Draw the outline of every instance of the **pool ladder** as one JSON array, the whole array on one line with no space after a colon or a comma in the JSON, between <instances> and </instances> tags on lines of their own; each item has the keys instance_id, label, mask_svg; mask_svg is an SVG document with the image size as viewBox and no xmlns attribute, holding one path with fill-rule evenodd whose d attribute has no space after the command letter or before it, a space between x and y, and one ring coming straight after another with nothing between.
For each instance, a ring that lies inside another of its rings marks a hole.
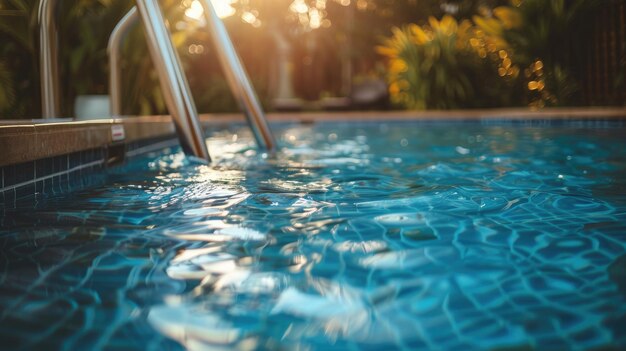
<instances>
[{"instance_id":1,"label":"pool ladder","mask_svg":"<svg viewBox=\"0 0 626 351\"><path fill-rule=\"evenodd\" d=\"M178 55L172 42L157 0L136 0L136 5L122 18L113 31L109 39L108 48L110 68L109 89L112 116L121 116L121 80L120 53L123 42L133 24L140 18L145 31L150 53L158 74L166 105L174 121L182 148L188 154L210 161L210 157L191 92ZM269 128L260 104L250 81L229 37L225 27L209 0L201 0L209 33L216 47L219 60L231 90L242 107L260 149L271 151L275 150L275 140ZM40 30L40 63L42 106L42 114L44 118L56 118L61 116L57 50L57 34L55 13L59 0L41 0L38 13Z\"/></svg>"}]
</instances>

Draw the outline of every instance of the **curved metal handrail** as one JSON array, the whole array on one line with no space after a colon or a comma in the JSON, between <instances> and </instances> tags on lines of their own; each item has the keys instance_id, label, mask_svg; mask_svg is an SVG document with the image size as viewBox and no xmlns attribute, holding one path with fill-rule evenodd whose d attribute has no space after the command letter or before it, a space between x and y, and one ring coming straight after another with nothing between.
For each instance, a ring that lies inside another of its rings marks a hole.
<instances>
[{"instance_id":1,"label":"curved metal handrail","mask_svg":"<svg viewBox=\"0 0 626 351\"><path fill-rule=\"evenodd\" d=\"M210 158L193 99L177 53L170 38L170 34L166 27L164 19L156 0L136 0L138 11L142 20L148 41L148 47L154 64L157 70L166 105L173 117L181 141L181 145L186 153L190 153L210 162Z\"/></svg>"},{"instance_id":2,"label":"curved metal handrail","mask_svg":"<svg viewBox=\"0 0 626 351\"><path fill-rule=\"evenodd\" d=\"M58 35L56 23L55 13L59 0L41 0L39 4L38 15L40 42L40 63L40 74L42 114L42 118L54 118L61 117L60 108L60 100L57 47Z\"/></svg>"},{"instance_id":3,"label":"curved metal handrail","mask_svg":"<svg viewBox=\"0 0 626 351\"><path fill-rule=\"evenodd\" d=\"M121 51L121 47L129 31L137 22L139 18L136 7L133 7L116 25L109 38L107 49L109 60L109 88L110 110L113 117L117 117L122 115L121 92L121 67L120 63Z\"/></svg>"},{"instance_id":4,"label":"curved metal handrail","mask_svg":"<svg viewBox=\"0 0 626 351\"><path fill-rule=\"evenodd\" d=\"M177 53L173 45L157 0L136 0L136 6L129 11L116 26L109 39L108 48L110 66L110 97L111 111L114 116L121 116L120 52L122 43L130 28L137 18L141 18L146 34L150 53L157 70L166 105L175 122L183 150L208 161L210 158L194 102ZM216 46L219 59L233 93L243 108L256 140L260 148L273 151L276 144L250 81L230 39L223 23L208 0L202 2L210 34ZM41 0L39 8L41 77L42 113L45 118L60 117L56 19L54 15L59 0Z\"/></svg>"},{"instance_id":5,"label":"curved metal handrail","mask_svg":"<svg viewBox=\"0 0 626 351\"><path fill-rule=\"evenodd\" d=\"M275 149L276 143L272 133L267 124L263 111L245 70L238 56L226 29L209 0L205 0L200 2L204 9L204 13L210 33L217 50L218 57L232 92L244 111L259 147L271 151Z\"/></svg>"}]
</instances>

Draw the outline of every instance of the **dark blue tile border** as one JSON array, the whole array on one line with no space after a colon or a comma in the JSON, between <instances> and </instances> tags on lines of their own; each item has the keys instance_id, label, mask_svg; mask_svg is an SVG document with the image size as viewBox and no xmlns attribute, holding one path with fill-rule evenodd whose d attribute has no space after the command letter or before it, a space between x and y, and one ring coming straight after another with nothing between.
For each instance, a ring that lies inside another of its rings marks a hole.
<instances>
[{"instance_id":1,"label":"dark blue tile border","mask_svg":"<svg viewBox=\"0 0 626 351\"><path fill-rule=\"evenodd\" d=\"M15 165L11 165L3 167L3 173L2 171L3 177L3 189L6 187L12 186L12 185L16 184L15 179Z\"/></svg>"},{"instance_id":2,"label":"dark blue tile border","mask_svg":"<svg viewBox=\"0 0 626 351\"><path fill-rule=\"evenodd\" d=\"M101 173L108 168L116 166L133 157L150 152L161 150L165 148L178 146L178 140L174 134L127 143L117 143L98 148L11 165L0 167L0 211L8 207L15 206L17 202L30 201L34 203L48 195L59 194L82 188L91 183L90 178Z\"/></svg>"},{"instance_id":3,"label":"dark blue tile border","mask_svg":"<svg viewBox=\"0 0 626 351\"><path fill-rule=\"evenodd\" d=\"M101 148L87 150L65 155L57 156L11 165L0 167L1 184L0 191L0 205L10 206L21 200L35 200L40 195L52 195L70 191L73 187L80 186L84 183L82 178L104 169L106 165L105 150Z\"/></svg>"}]
</instances>

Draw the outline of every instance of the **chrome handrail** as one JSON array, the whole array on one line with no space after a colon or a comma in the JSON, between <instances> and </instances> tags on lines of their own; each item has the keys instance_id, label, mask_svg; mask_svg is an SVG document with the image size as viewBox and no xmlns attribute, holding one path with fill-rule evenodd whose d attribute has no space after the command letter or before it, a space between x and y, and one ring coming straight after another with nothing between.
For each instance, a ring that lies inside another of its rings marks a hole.
<instances>
[{"instance_id":1,"label":"chrome handrail","mask_svg":"<svg viewBox=\"0 0 626 351\"><path fill-rule=\"evenodd\" d=\"M216 47L219 60L232 92L235 96L244 112L258 144L260 148L270 151L274 151L276 143L272 133L267 124L263 111L245 70L238 56L226 29L209 0L201 1L209 30L211 36Z\"/></svg>"},{"instance_id":2,"label":"chrome handrail","mask_svg":"<svg viewBox=\"0 0 626 351\"><path fill-rule=\"evenodd\" d=\"M164 19L158 4L157 0L136 0L138 11L142 20L148 42L148 47L154 64L157 70L166 105L175 122L181 143L185 152L209 161L210 158L193 99L177 53L171 40L170 34L166 27Z\"/></svg>"},{"instance_id":3,"label":"chrome handrail","mask_svg":"<svg viewBox=\"0 0 626 351\"><path fill-rule=\"evenodd\" d=\"M58 36L55 13L59 0L41 0L39 4L38 15L40 46L40 73L42 118L56 118L61 117L60 106L59 74L58 69Z\"/></svg>"},{"instance_id":4,"label":"chrome handrail","mask_svg":"<svg viewBox=\"0 0 626 351\"><path fill-rule=\"evenodd\" d=\"M121 90L122 92L121 79L121 66L120 62L121 52L121 47L129 31L137 22L139 18L136 7L132 7L129 11L118 23L110 35L107 48L109 59L109 96L110 110L113 117L117 117L122 115Z\"/></svg>"}]
</instances>

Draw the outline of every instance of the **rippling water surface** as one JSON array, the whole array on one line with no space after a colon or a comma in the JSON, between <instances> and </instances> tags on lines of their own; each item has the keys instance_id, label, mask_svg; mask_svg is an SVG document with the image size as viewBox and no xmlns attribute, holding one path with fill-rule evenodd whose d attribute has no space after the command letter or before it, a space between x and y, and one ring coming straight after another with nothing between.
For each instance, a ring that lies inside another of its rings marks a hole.
<instances>
[{"instance_id":1,"label":"rippling water surface","mask_svg":"<svg viewBox=\"0 0 626 351\"><path fill-rule=\"evenodd\" d=\"M2 349L275 349L294 350L367 349L561 349L626 348L626 134L620 123L539 125L451 123L330 123L310 125L283 125L275 128L283 149L274 156L259 153L245 127L214 132L208 142L215 160L211 167L187 161L179 151L149 155L110 173L100 185L58 196L39 197L37 206L19 203L0 211L0 341Z\"/></svg>"}]
</instances>

